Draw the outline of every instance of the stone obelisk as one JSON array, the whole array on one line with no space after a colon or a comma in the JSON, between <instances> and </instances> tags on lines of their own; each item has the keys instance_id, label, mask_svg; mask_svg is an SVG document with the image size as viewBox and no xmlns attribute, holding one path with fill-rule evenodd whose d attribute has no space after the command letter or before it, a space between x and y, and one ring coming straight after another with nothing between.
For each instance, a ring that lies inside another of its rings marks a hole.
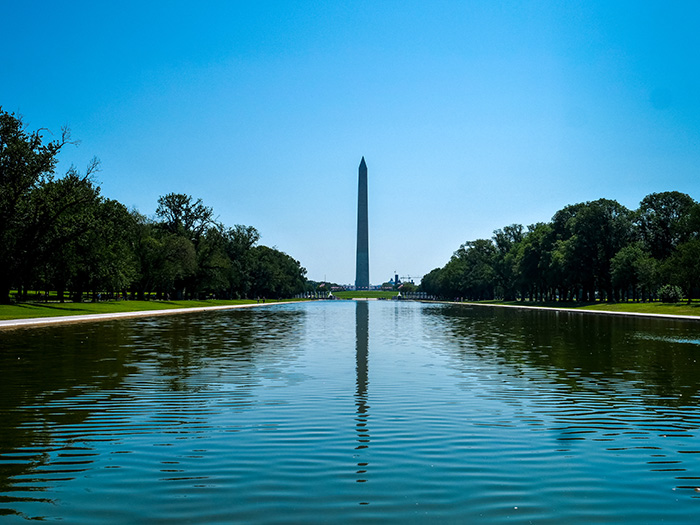
<instances>
[{"instance_id":1,"label":"stone obelisk","mask_svg":"<svg viewBox=\"0 0 700 525\"><path fill-rule=\"evenodd\" d=\"M356 290L369 290L369 259L368 236L367 173L367 167L363 156L359 168L358 200L357 252L356 253L356 275L355 286Z\"/></svg>"}]
</instances>

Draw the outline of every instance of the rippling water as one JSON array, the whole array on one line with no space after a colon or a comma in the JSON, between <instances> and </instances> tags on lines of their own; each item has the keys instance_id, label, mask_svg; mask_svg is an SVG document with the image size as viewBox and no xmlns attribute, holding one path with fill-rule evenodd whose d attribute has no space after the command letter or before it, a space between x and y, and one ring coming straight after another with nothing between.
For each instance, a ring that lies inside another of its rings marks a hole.
<instances>
[{"instance_id":1,"label":"rippling water","mask_svg":"<svg viewBox=\"0 0 700 525\"><path fill-rule=\"evenodd\" d=\"M700 510L700 323L417 303L335 301L0 332L0 520L11 523L32 519L73 523L389 522L640 523L696 523Z\"/></svg>"}]
</instances>

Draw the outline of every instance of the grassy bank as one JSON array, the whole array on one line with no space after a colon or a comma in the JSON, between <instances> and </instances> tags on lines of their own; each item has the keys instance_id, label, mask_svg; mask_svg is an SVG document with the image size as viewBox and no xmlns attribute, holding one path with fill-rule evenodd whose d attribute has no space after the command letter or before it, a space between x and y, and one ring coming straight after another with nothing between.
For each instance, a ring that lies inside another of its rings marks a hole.
<instances>
[{"instance_id":1,"label":"grassy bank","mask_svg":"<svg viewBox=\"0 0 700 525\"><path fill-rule=\"evenodd\" d=\"M649 302L645 303L637 302L611 303L546 302L512 301L508 302L494 301L483 301L483 304L498 304L525 307L541 307L565 309L573 309L607 311L672 315L679 315L700 316L700 301L694 301L689 304L687 302L673 303Z\"/></svg>"},{"instance_id":2,"label":"grassy bank","mask_svg":"<svg viewBox=\"0 0 700 525\"><path fill-rule=\"evenodd\" d=\"M174 301L143 301L132 300L128 301L111 301L79 303L20 303L12 305L0 305L0 320L20 319L95 314L110 314L114 313L185 308L248 304L257 303L257 300L206 300ZM274 300L267 300L267 303L281 302Z\"/></svg>"},{"instance_id":3,"label":"grassy bank","mask_svg":"<svg viewBox=\"0 0 700 525\"><path fill-rule=\"evenodd\" d=\"M683 315L700 316L700 302L695 302L688 304L687 302L677 303L665 303L655 302L653 303L619 303L609 304L603 303L584 306L583 309L592 310L602 310L624 312L631 312L675 315Z\"/></svg>"}]
</instances>

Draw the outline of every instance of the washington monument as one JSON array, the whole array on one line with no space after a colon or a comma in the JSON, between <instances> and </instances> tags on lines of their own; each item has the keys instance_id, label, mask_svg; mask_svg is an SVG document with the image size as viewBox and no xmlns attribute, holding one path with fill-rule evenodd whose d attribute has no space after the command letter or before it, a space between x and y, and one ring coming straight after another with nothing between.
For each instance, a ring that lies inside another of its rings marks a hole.
<instances>
[{"instance_id":1,"label":"washington monument","mask_svg":"<svg viewBox=\"0 0 700 525\"><path fill-rule=\"evenodd\" d=\"M356 290L369 290L369 259L368 236L367 173L367 167L363 156L359 168L358 199L357 245L356 260L356 275L355 286Z\"/></svg>"}]
</instances>

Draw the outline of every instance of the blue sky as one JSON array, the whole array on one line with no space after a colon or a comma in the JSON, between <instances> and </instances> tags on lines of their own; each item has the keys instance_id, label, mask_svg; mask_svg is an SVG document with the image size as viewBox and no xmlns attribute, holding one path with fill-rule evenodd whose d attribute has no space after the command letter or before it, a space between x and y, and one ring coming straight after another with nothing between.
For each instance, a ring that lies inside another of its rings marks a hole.
<instances>
[{"instance_id":1,"label":"blue sky","mask_svg":"<svg viewBox=\"0 0 700 525\"><path fill-rule=\"evenodd\" d=\"M30 129L69 126L81 145L61 152L61 174L72 164L82 169L94 155L102 161L99 179L104 195L152 216L159 196L175 191L203 199L226 225L249 224L259 229L262 243L289 253L306 267L310 279L354 282L357 168L363 155L369 168L370 280L378 284L398 274L420 276L445 263L462 242L491 236L493 230L509 224L545 221L565 205L606 197L634 209L648 193L675 190L700 198L700 2L549 1L251 2L0 2L3 29L0 33L0 106L23 116Z\"/></svg>"}]
</instances>

